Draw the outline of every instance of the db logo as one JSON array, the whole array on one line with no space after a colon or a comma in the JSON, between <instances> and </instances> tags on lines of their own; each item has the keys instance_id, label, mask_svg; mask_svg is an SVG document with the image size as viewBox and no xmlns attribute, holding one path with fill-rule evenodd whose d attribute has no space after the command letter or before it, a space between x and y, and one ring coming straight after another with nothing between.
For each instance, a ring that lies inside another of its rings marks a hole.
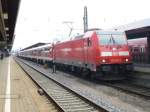
<instances>
[{"instance_id":1,"label":"db logo","mask_svg":"<svg viewBox=\"0 0 150 112\"><path fill-rule=\"evenodd\" d=\"M118 56L120 54L117 52L113 52L113 54L112 52L113 56Z\"/></svg>"}]
</instances>

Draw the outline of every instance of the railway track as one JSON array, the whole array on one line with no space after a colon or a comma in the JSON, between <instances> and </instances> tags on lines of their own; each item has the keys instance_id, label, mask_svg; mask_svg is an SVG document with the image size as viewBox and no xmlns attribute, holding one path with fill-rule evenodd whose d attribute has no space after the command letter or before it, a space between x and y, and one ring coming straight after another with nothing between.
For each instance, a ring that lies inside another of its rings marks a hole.
<instances>
[{"instance_id":1,"label":"railway track","mask_svg":"<svg viewBox=\"0 0 150 112\"><path fill-rule=\"evenodd\" d=\"M150 100L150 89L146 87L144 87L137 85L131 83L127 81L122 81L124 82L105 82L101 84L112 87L116 89L121 90L127 93L133 94L134 95L138 95L138 96L148 100Z\"/></svg>"},{"instance_id":2,"label":"railway track","mask_svg":"<svg viewBox=\"0 0 150 112\"><path fill-rule=\"evenodd\" d=\"M87 99L79 95L68 88L63 86L57 82L56 82L45 76L41 73L38 71L34 69L28 65L17 59L15 59L17 62L23 69L31 78L46 94L50 99L52 99L55 104L56 104L60 111L69 112L106 112L108 111L104 109L91 102Z\"/></svg>"},{"instance_id":3,"label":"railway track","mask_svg":"<svg viewBox=\"0 0 150 112\"><path fill-rule=\"evenodd\" d=\"M146 99L148 102L150 98L149 96L149 92L150 93L148 89L147 88L139 87L141 86L136 86L132 84L123 82L114 82L102 83L96 80L93 82L97 82L95 84L97 85L95 86L102 85L100 84L111 87L120 91L122 91L128 94L132 94L130 95L137 97ZM82 93L80 94L79 95L83 97L84 97L91 101L95 103L96 103L96 107L98 103L99 108L100 107L102 107L106 110L112 112L123 112L124 110L118 107L116 107L112 105L108 102L106 101L108 100L104 101L106 100L102 98L101 100L101 97L99 101L99 98L98 96L93 97L93 98L91 96L87 96L89 97L84 96L84 94L86 95L90 95L80 91L78 91ZM57 76L55 75L59 75L57 74L53 74L52 77L48 72L45 72L45 71L42 66L42 69L41 66L32 62L28 62L23 60L21 61L25 61L23 62L32 66L32 68L40 70L42 73L44 75L48 77L53 79L53 76L53 75ZM77 93L79 92L71 88L69 89L72 89L73 92L77 92ZM69 84L67 84L68 82L65 83L66 85L64 85L68 88L70 87L66 86ZM91 97L93 100L94 97L95 101L94 99L93 101L90 99L89 98ZM57 81L57 77L56 79L54 78L55 81ZM64 83L63 84L62 82L64 81L61 82L62 86ZM59 78L58 82L60 80ZM69 76L68 74L67 77ZM65 79L61 79L63 80L64 80ZM69 86L71 87L70 84ZM98 99L95 99L96 98L98 98ZM40 69L41 67L41 71ZM59 71L57 72L59 73ZM93 83L92 81L91 83ZM73 82L72 84L74 84ZM81 94L83 93L83 95ZM137 96L138 94L138 97Z\"/></svg>"}]
</instances>

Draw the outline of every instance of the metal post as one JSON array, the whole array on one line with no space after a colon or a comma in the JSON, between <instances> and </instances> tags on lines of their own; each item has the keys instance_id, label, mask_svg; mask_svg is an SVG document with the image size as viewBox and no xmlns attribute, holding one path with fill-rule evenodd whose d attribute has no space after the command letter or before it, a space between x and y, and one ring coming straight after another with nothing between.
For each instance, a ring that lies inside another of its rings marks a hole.
<instances>
[{"instance_id":1,"label":"metal post","mask_svg":"<svg viewBox=\"0 0 150 112\"><path fill-rule=\"evenodd\" d=\"M84 10L84 15L83 19L84 25L84 34L88 29L88 20L87 7L85 5Z\"/></svg>"}]
</instances>

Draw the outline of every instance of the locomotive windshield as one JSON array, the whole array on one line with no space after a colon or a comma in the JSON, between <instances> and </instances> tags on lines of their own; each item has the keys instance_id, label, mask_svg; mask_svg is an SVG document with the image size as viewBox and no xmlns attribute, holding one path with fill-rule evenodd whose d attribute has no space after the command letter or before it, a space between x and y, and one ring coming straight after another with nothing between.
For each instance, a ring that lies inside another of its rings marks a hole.
<instances>
[{"instance_id":1,"label":"locomotive windshield","mask_svg":"<svg viewBox=\"0 0 150 112\"><path fill-rule=\"evenodd\" d=\"M118 45L122 45L127 44L127 39L126 41L125 35L117 34L103 34L99 36L99 43L102 45L114 45L114 44Z\"/></svg>"}]
</instances>

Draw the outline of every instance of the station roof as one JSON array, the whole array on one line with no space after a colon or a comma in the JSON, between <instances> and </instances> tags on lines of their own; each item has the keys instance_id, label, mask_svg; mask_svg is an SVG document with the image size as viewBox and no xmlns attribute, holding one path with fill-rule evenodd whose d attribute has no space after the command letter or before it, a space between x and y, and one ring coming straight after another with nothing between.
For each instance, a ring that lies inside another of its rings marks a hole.
<instances>
[{"instance_id":1,"label":"station roof","mask_svg":"<svg viewBox=\"0 0 150 112\"><path fill-rule=\"evenodd\" d=\"M17 18L18 12L20 1L21 0L0 0L0 48L3 49L7 49L5 48L11 49L13 44L14 38L15 37L14 34L15 27Z\"/></svg>"},{"instance_id":2,"label":"station roof","mask_svg":"<svg viewBox=\"0 0 150 112\"><path fill-rule=\"evenodd\" d=\"M146 37L150 31L150 18L148 19L146 19L142 20L127 24L123 25L122 25L118 27L112 28L115 29L125 31L127 35L128 39L137 38L142 37Z\"/></svg>"}]
</instances>

